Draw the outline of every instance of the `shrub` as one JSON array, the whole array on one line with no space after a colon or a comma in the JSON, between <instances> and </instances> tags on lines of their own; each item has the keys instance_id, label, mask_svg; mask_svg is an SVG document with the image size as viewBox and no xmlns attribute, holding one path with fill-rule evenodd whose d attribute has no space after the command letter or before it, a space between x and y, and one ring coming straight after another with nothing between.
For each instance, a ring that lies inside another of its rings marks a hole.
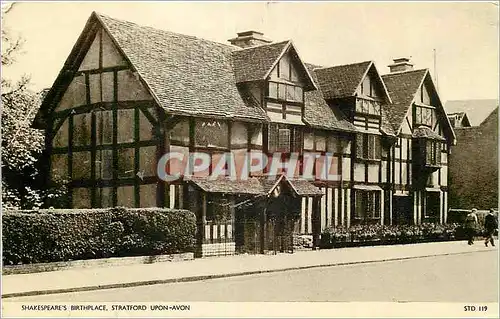
<instances>
[{"instance_id":1,"label":"shrub","mask_svg":"<svg viewBox=\"0 0 500 319\"><path fill-rule=\"evenodd\" d=\"M106 209L54 210L22 211L3 212L3 265L34 263L113 257L168 254L193 251L196 228L196 220L194 214L185 210L176 210L157 208L146 208L130 209L117 207Z\"/></svg>"}]
</instances>

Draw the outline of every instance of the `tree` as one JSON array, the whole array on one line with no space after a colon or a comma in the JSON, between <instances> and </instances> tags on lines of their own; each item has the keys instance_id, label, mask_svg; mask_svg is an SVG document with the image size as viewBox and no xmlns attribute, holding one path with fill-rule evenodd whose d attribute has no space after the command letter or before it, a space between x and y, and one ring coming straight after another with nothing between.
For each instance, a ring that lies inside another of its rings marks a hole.
<instances>
[{"instance_id":1,"label":"tree","mask_svg":"<svg viewBox=\"0 0 500 319\"><path fill-rule=\"evenodd\" d=\"M18 208L25 209L38 208L55 197L62 195L65 190L56 188L47 190L43 189L42 177L40 173L40 161L42 152L44 148L44 136L43 131L32 128L32 123L42 101L42 93L36 93L29 89L30 77L25 75L19 80L14 82L2 76L1 83L1 127L2 143L1 156L2 178L2 203L4 208ZM12 36L9 30L2 28L1 32L2 42L2 69L15 63L22 47L23 39ZM2 19L12 9L12 4L8 6L2 6Z\"/></svg>"}]
</instances>

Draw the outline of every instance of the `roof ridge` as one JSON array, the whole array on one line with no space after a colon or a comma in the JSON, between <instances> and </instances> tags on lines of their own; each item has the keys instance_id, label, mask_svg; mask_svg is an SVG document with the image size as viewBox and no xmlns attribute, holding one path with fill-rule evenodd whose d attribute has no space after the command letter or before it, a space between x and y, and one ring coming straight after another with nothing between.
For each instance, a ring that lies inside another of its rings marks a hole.
<instances>
[{"instance_id":1,"label":"roof ridge","mask_svg":"<svg viewBox=\"0 0 500 319\"><path fill-rule=\"evenodd\" d=\"M93 13L99 18L103 18L115 21L120 23L124 23L132 25L140 28L144 28L153 30L158 32L162 32L167 34L185 37L214 44L220 45L233 50L237 50L239 48L233 45L207 39L192 35L176 32L155 27L141 24L127 20L115 18L108 15L104 14L94 11Z\"/></svg>"},{"instance_id":2,"label":"roof ridge","mask_svg":"<svg viewBox=\"0 0 500 319\"><path fill-rule=\"evenodd\" d=\"M322 70L329 69L339 67L351 66L356 65L360 65L366 63L372 63L375 61L371 60L366 60L366 61L350 63L346 64L337 65L325 67L317 68L320 69L324 69Z\"/></svg>"},{"instance_id":3,"label":"roof ridge","mask_svg":"<svg viewBox=\"0 0 500 319\"><path fill-rule=\"evenodd\" d=\"M429 71L429 68L422 68L424 69L409 70L403 71L391 72L386 74L380 75L383 77L387 76L396 75L412 73L416 72Z\"/></svg>"},{"instance_id":4,"label":"roof ridge","mask_svg":"<svg viewBox=\"0 0 500 319\"><path fill-rule=\"evenodd\" d=\"M242 48L235 46L234 47L236 48L235 52L240 52L246 50L258 48L266 46L269 46L281 44L291 42L290 38L289 40L285 40L277 42L266 43L254 46L253 46Z\"/></svg>"}]
</instances>

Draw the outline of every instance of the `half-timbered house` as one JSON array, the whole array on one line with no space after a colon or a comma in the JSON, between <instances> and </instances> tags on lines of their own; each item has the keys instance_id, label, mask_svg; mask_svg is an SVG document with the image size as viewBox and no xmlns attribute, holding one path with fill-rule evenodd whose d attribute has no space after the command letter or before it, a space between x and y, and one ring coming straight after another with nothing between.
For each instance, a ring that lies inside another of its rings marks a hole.
<instances>
[{"instance_id":1,"label":"half-timbered house","mask_svg":"<svg viewBox=\"0 0 500 319\"><path fill-rule=\"evenodd\" d=\"M67 207L75 208L120 206L147 207L155 206L191 209L197 216L198 255L223 254L241 251L261 253L272 250L284 251L291 248L293 233L312 234L316 245L321 230L329 226L365 223L420 222L424 220L444 221L446 208L446 160L453 133L427 70L395 72L381 77L373 62L326 68L304 63L292 41L272 42L256 31L242 32L225 44L155 29L93 13L46 97L35 120L35 126L46 129L47 184L56 178L70 179ZM279 165L265 165L258 172L241 169L248 161L248 154L278 159ZM196 163L193 153L204 154L210 164L203 168ZM163 161L168 153L181 155L177 161ZM161 176L180 172L178 178L169 180ZM213 179L212 174L222 169L224 176ZM304 178L306 171L314 178ZM335 179L322 178L327 173Z\"/></svg>"}]
</instances>

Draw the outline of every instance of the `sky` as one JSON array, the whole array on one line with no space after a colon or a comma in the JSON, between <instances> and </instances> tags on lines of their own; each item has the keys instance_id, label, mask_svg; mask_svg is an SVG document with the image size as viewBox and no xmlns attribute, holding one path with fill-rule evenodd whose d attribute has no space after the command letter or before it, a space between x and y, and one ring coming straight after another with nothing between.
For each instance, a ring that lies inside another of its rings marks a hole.
<instances>
[{"instance_id":1,"label":"sky","mask_svg":"<svg viewBox=\"0 0 500 319\"><path fill-rule=\"evenodd\" d=\"M2 70L2 76L11 79L19 78L23 74L31 74L32 88L38 90L51 86L70 52L92 11L96 11L115 18L131 21L139 24L225 43L239 32L249 30L257 30L273 41L292 39L303 62L329 66L373 60L380 74L388 73L393 58L410 57L416 69L429 68L433 77L436 78L441 100L472 99L498 99L499 76L498 35L499 17L498 2L473 2L139 2L18 2L3 19L3 27L25 39L23 50L15 65Z\"/></svg>"}]
</instances>

